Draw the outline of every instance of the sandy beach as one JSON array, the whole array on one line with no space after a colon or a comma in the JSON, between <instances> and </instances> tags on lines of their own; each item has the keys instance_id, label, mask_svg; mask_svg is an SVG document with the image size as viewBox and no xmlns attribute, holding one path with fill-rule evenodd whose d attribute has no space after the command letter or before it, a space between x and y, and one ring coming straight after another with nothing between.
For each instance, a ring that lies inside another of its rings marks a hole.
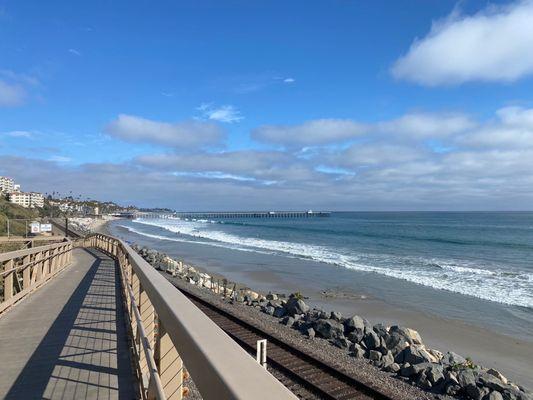
<instances>
[{"instance_id":1,"label":"sandy beach","mask_svg":"<svg viewBox=\"0 0 533 400\"><path fill-rule=\"evenodd\" d=\"M177 242L171 244L170 248L168 242L136 235L132 237L113 225L103 224L98 227L99 232L120 236L137 244L165 252L171 256L191 263L200 270L213 274L218 274L253 289L267 293L271 291L277 293L290 293L298 290L306 296L308 304L330 311L339 311L346 316L357 314L374 323L382 322L388 325L397 324L410 327L420 332L425 343L432 348L443 351L450 350L472 358L475 363L501 371L507 377L529 388L533 388L533 338L520 339L503 334L495 330L466 323L458 320L442 318L407 307L391 304L363 293L350 291L345 288L327 288L324 294L324 289L305 281L296 281L283 269L270 265L253 265L237 266L212 254L208 251L197 251L194 255L188 247L184 257L183 245Z\"/></svg>"}]
</instances>

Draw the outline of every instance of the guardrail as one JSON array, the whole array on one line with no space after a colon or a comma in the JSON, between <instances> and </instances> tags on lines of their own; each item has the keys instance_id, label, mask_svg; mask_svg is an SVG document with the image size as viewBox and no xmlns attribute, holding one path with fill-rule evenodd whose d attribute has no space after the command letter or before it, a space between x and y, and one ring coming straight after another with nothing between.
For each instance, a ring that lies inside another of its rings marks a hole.
<instances>
[{"instance_id":1,"label":"guardrail","mask_svg":"<svg viewBox=\"0 0 533 400\"><path fill-rule=\"evenodd\" d=\"M70 240L64 242L27 249L4 253L0 253L0 314L21 299L41 286L72 262L71 261L73 244Z\"/></svg>"},{"instance_id":2,"label":"guardrail","mask_svg":"<svg viewBox=\"0 0 533 400\"><path fill-rule=\"evenodd\" d=\"M106 235L96 234L85 238L83 245L99 249L115 258L118 262L127 310L127 319L134 337L137 371L142 395L144 399L173 400L182 399L183 362L185 364L201 394L204 399L252 399L256 400L269 399L297 399L294 395L261 366L188 299L123 241Z\"/></svg>"}]
</instances>

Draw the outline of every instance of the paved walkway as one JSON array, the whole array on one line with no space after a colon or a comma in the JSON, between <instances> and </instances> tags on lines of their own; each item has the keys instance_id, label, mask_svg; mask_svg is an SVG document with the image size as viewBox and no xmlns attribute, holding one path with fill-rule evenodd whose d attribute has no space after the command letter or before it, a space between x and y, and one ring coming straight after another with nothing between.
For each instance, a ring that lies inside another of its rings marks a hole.
<instances>
[{"instance_id":1,"label":"paved walkway","mask_svg":"<svg viewBox=\"0 0 533 400\"><path fill-rule=\"evenodd\" d=\"M8 312L0 320L0 399L134 399L135 395L121 302L118 272L112 259L94 250L74 249L74 263L50 282Z\"/></svg>"}]
</instances>

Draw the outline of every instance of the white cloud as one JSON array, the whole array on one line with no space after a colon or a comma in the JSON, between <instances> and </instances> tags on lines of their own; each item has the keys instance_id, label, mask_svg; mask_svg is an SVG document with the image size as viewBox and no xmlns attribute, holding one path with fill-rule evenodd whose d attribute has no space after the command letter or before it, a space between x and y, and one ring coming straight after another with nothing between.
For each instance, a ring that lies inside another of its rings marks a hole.
<instances>
[{"instance_id":1,"label":"white cloud","mask_svg":"<svg viewBox=\"0 0 533 400\"><path fill-rule=\"evenodd\" d=\"M345 151L341 152L338 156L339 163L345 166L367 166L386 165L410 162L419 159L424 158L426 155L422 152L412 147L400 145L378 142L379 143L361 144L357 144L353 145Z\"/></svg>"},{"instance_id":2,"label":"white cloud","mask_svg":"<svg viewBox=\"0 0 533 400\"><path fill-rule=\"evenodd\" d=\"M521 107L506 107L498 110L496 113L502 122L508 125L515 126L519 126L524 128L533 129L533 109L525 109Z\"/></svg>"},{"instance_id":3,"label":"white cloud","mask_svg":"<svg viewBox=\"0 0 533 400\"><path fill-rule=\"evenodd\" d=\"M533 109L526 109L519 107L505 107L496 112L497 119L484 124L477 129L471 131L459 136L456 141L462 145L477 146L502 149L515 148L533 148Z\"/></svg>"},{"instance_id":4,"label":"white cloud","mask_svg":"<svg viewBox=\"0 0 533 400\"><path fill-rule=\"evenodd\" d=\"M108 134L117 138L133 142L144 142L171 146L178 148L191 148L209 145L219 145L223 137L223 133L219 126L213 123L193 120L175 123L171 123L155 121L132 115L120 114L117 119L108 124L105 129Z\"/></svg>"},{"instance_id":5,"label":"white cloud","mask_svg":"<svg viewBox=\"0 0 533 400\"><path fill-rule=\"evenodd\" d=\"M76 56L80 56L82 55L80 51L76 50L77 49L70 48L69 50L68 48L68 52Z\"/></svg>"},{"instance_id":6,"label":"white cloud","mask_svg":"<svg viewBox=\"0 0 533 400\"><path fill-rule=\"evenodd\" d=\"M6 132L5 135L8 136L18 138L31 138L35 135L33 133L28 131L17 130L15 131Z\"/></svg>"},{"instance_id":7,"label":"white cloud","mask_svg":"<svg viewBox=\"0 0 533 400\"><path fill-rule=\"evenodd\" d=\"M268 125L259 127L252 132L253 138L260 141L277 144L301 146L321 145L331 143L340 142L352 139L366 132L367 128L362 124L350 120L342 119L319 119L306 122L300 125Z\"/></svg>"},{"instance_id":8,"label":"white cloud","mask_svg":"<svg viewBox=\"0 0 533 400\"><path fill-rule=\"evenodd\" d=\"M49 161L50 161L58 163L66 163L72 161L72 159L68 157L56 155L51 157L50 156Z\"/></svg>"},{"instance_id":9,"label":"white cloud","mask_svg":"<svg viewBox=\"0 0 533 400\"><path fill-rule=\"evenodd\" d=\"M23 86L15 83L9 83L5 81L0 79L0 107L13 107L22 105L25 101L27 97L27 93Z\"/></svg>"},{"instance_id":10,"label":"white cloud","mask_svg":"<svg viewBox=\"0 0 533 400\"><path fill-rule=\"evenodd\" d=\"M452 113L409 113L397 119L376 124L375 130L385 132L395 133L414 138L433 138L444 137L459 133L473 128L476 124L471 118L464 114Z\"/></svg>"},{"instance_id":11,"label":"white cloud","mask_svg":"<svg viewBox=\"0 0 533 400\"><path fill-rule=\"evenodd\" d=\"M290 78L286 78L282 81L285 83L294 83L295 81L295 79L293 78L288 77Z\"/></svg>"},{"instance_id":12,"label":"white cloud","mask_svg":"<svg viewBox=\"0 0 533 400\"><path fill-rule=\"evenodd\" d=\"M215 107L210 103L203 103L196 109L202 112L203 117L207 119L227 123L231 123L238 122L244 119L239 110L231 105L224 105L219 107Z\"/></svg>"},{"instance_id":13,"label":"white cloud","mask_svg":"<svg viewBox=\"0 0 533 400\"><path fill-rule=\"evenodd\" d=\"M395 77L430 86L458 84L471 81L490 81L511 82L533 73L533 0L523 0L504 6L490 6L474 15L466 16L454 13L444 20L433 23L430 33L421 40L415 40L406 55L397 60L391 71Z\"/></svg>"},{"instance_id":14,"label":"white cloud","mask_svg":"<svg viewBox=\"0 0 533 400\"><path fill-rule=\"evenodd\" d=\"M475 127L477 123L468 116L458 113L427 113L418 112L406 114L396 119L385 121L379 121L375 123L364 123L352 120L332 119L311 120L298 125L289 126L279 125L259 127L252 132L252 136L257 140L270 143L301 147L305 149L313 146L337 143L352 140L368 133L396 136L401 139L416 140L427 138L442 138L464 132Z\"/></svg>"}]
</instances>

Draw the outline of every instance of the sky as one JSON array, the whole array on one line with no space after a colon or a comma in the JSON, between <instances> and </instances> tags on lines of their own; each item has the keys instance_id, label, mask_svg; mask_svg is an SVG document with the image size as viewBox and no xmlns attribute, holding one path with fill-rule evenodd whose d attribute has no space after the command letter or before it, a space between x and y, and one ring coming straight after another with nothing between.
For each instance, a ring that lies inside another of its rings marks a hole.
<instances>
[{"instance_id":1,"label":"sky","mask_svg":"<svg viewBox=\"0 0 533 400\"><path fill-rule=\"evenodd\" d=\"M206 210L533 210L533 1L425 0L391 1L93 1L89 2L0 0L0 174L12 177L27 191L56 192L145 207L168 207L183 211Z\"/></svg>"}]
</instances>

